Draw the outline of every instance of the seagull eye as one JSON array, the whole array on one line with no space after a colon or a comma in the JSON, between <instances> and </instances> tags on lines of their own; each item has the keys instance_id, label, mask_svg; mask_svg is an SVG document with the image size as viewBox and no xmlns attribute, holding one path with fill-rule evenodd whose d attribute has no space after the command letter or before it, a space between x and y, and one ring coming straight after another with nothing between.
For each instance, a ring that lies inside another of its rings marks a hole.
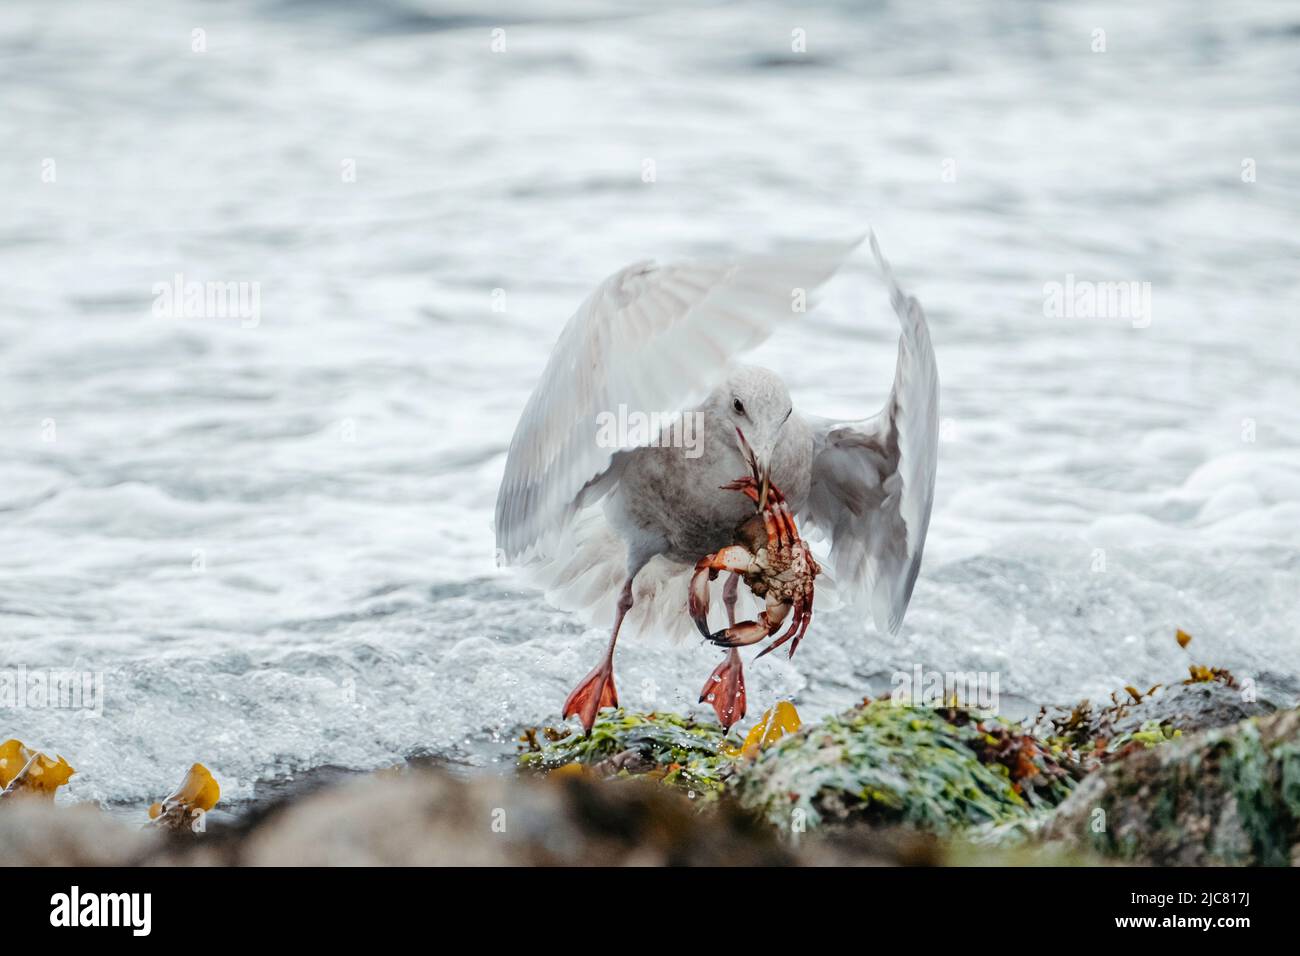
<instances>
[{"instance_id":1,"label":"seagull eye","mask_svg":"<svg viewBox=\"0 0 1300 956\"><path fill-rule=\"evenodd\" d=\"M737 414L745 415L745 409L743 403L737 398L733 398L733 408Z\"/></svg>"}]
</instances>

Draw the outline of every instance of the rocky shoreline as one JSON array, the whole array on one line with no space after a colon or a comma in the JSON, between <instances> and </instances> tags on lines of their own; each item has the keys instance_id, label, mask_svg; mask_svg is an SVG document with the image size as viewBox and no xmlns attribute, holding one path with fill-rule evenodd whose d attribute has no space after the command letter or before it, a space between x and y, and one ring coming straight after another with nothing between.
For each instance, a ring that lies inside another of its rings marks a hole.
<instances>
[{"instance_id":1,"label":"rocky shoreline","mask_svg":"<svg viewBox=\"0 0 1300 956\"><path fill-rule=\"evenodd\" d=\"M144 828L135 828L91 806L56 806L49 790L10 779L0 804L0 842L10 865L743 865L1111 863L1277 865L1300 864L1300 713L1254 700L1225 672L1193 670L1188 681L1143 692L1130 687L1105 704L1044 711L1018 723L960 706L918 707L877 699L803 727L788 704L765 716L743 743L710 724L671 714L602 713L590 739L561 728L521 732L518 774L467 774L425 765L352 776L272 802L230 823L192 826L216 798L199 764Z\"/></svg>"}]
</instances>

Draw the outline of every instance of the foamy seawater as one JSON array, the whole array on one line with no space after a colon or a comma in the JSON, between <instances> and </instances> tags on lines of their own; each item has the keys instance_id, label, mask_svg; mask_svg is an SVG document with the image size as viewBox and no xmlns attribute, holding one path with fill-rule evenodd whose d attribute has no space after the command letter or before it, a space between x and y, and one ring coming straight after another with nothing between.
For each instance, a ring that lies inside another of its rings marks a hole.
<instances>
[{"instance_id":1,"label":"foamy seawater","mask_svg":"<svg viewBox=\"0 0 1300 956\"><path fill-rule=\"evenodd\" d=\"M236 803L264 784L326 765L365 770L422 754L488 765L508 754L517 726L555 720L566 691L593 665L606 635L554 610L494 564L491 511L512 427L564 321L598 280L633 260L767 250L787 239L846 237L873 225L903 284L926 305L943 382L941 463L925 563L902 634L884 639L846 611L820 613L793 663L775 654L746 669L752 710L788 695L808 717L888 688L894 670L996 671L1008 712L1178 678L1194 660L1253 678L1278 701L1300 695L1300 228L1300 14L1292 4L948 4L662 4L645 13L606 2L543 4L260 2L117 3L111 16L81 5L12 0L0 11L0 666L103 674L102 717L64 709L0 708L0 732L66 755L78 770L65 798L135 804L164 794L195 759L213 768ZM897 328L865 254L829 287L822 307L768 343L757 358L784 374L800 407L829 416L874 414L890 387ZM710 647L624 642L617 661L620 695L632 707L690 708L717 656ZM1066 280L1150 283L1146 314L1107 319L1045 315L1045 285ZM220 319L155 314L155 285L184 281L257 283L258 315Z\"/></svg>"}]
</instances>

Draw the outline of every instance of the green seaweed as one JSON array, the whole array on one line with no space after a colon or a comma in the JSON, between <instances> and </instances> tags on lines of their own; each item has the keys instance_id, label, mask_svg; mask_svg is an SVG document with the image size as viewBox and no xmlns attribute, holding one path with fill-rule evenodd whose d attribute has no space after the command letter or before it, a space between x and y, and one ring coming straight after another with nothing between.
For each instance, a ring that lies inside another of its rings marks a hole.
<instances>
[{"instance_id":1,"label":"green seaweed","mask_svg":"<svg viewBox=\"0 0 1300 956\"><path fill-rule=\"evenodd\" d=\"M1054 827L1056 834L1088 832L1088 843L1103 854L1148 863L1184 865L1287 865L1296 861L1300 837L1300 719L1294 710L1208 730L1106 766L1095 781L1096 799L1076 806ZM1105 824L1099 831L1089 827L1088 813L1103 811Z\"/></svg>"},{"instance_id":2,"label":"green seaweed","mask_svg":"<svg viewBox=\"0 0 1300 956\"><path fill-rule=\"evenodd\" d=\"M1003 720L957 708L932 709L898 706L884 700L871 702L803 730L776 743L731 780L739 801L782 830L797 831L831 823L867 822L900 823L941 834L963 828L1022 820L1060 801L1071 790L1071 780L1039 743Z\"/></svg>"},{"instance_id":3,"label":"green seaweed","mask_svg":"<svg viewBox=\"0 0 1300 956\"><path fill-rule=\"evenodd\" d=\"M1281 744L1271 749L1261 737L1257 724L1252 721L1243 724L1231 738L1223 742L1220 771L1224 787L1235 799L1240 826L1249 839L1255 862L1262 865L1285 866L1290 863L1291 846L1300 816L1296 811L1296 743ZM1239 858L1232 847L1215 846L1216 853L1228 863L1249 862Z\"/></svg>"},{"instance_id":4,"label":"green seaweed","mask_svg":"<svg viewBox=\"0 0 1300 956\"><path fill-rule=\"evenodd\" d=\"M605 776L628 776L646 774L657 776L666 784L706 795L715 795L720 792L738 757L736 746L727 740L720 726L669 713L634 714L620 709L600 713L589 737L576 730L564 736L551 730L546 744L537 743L535 732L524 735L533 748L519 756L520 767L530 770L546 772L573 765L588 767Z\"/></svg>"},{"instance_id":5,"label":"green seaweed","mask_svg":"<svg viewBox=\"0 0 1300 956\"><path fill-rule=\"evenodd\" d=\"M668 784L713 798L731 789L743 805L786 831L849 818L904 823L934 832L1019 820L1059 803L1071 790L1072 780L1046 746L1017 725L963 708L902 707L880 700L808 727L771 745L754 760L745 760L716 724L699 722L670 713L633 714L620 710L600 714L589 736L548 730L542 743L535 730L524 735L530 749L520 757L520 767L545 773L578 764L604 777L651 775Z\"/></svg>"},{"instance_id":6,"label":"green seaweed","mask_svg":"<svg viewBox=\"0 0 1300 956\"><path fill-rule=\"evenodd\" d=\"M1089 700L1083 700L1067 714L1049 718L1045 708L1029 728L1030 732L1041 737L1053 755L1077 781L1104 764L1123 757L1137 749L1160 745L1181 736L1182 731L1167 720L1146 720L1134 731L1118 731L1114 724L1131 713L1132 708L1150 697L1164 685L1156 685L1144 693L1128 687L1129 700L1112 693L1110 706L1095 707Z\"/></svg>"}]
</instances>

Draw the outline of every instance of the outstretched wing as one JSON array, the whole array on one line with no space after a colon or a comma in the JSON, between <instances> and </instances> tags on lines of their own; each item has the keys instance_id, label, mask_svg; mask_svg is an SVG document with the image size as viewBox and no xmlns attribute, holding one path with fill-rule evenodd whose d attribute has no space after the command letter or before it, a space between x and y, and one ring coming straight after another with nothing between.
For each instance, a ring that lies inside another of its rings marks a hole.
<instances>
[{"instance_id":1,"label":"outstretched wing","mask_svg":"<svg viewBox=\"0 0 1300 956\"><path fill-rule=\"evenodd\" d=\"M925 316L918 301L902 292L872 233L870 247L889 288L892 305L901 325L895 380L886 406L875 417L854 423L810 418L815 434L814 461L807 517L829 537L836 583L859 604L869 604L878 631L896 633L900 627L919 571L932 506L937 463L939 388L938 373Z\"/></svg>"},{"instance_id":2,"label":"outstretched wing","mask_svg":"<svg viewBox=\"0 0 1300 956\"><path fill-rule=\"evenodd\" d=\"M799 302L829 278L861 239L850 243L812 246L781 254L718 263L690 262L660 266L650 262L635 263L603 281L568 322L522 415L512 439L497 502L495 521L498 555L509 564L546 551L571 520L579 505L596 499L608 488L596 484L620 449L598 441L599 415L617 414L621 406L636 412L675 412L699 402L722 377L729 359L765 340L779 320L797 315Z\"/></svg>"}]
</instances>

